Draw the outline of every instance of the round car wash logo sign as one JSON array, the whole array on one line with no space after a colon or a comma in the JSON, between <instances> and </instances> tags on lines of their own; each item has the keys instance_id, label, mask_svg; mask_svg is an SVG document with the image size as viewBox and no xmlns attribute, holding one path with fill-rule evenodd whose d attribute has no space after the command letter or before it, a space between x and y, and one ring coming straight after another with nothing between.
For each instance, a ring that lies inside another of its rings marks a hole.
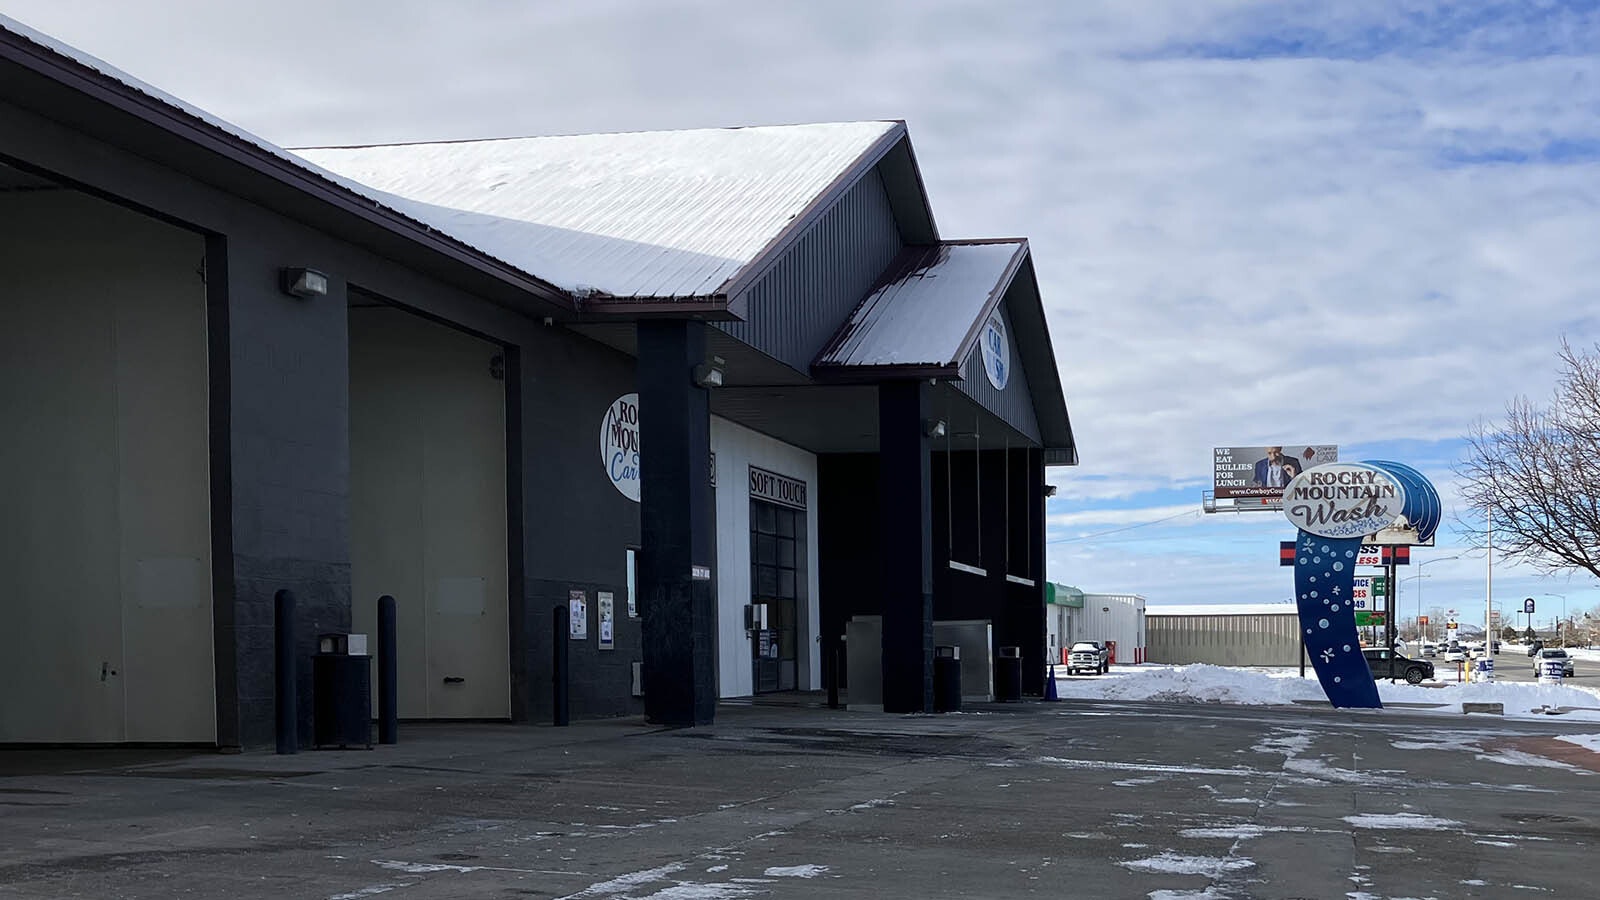
<instances>
[{"instance_id":1,"label":"round car wash logo sign","mask_svg":"<svg viewBox=\"0 0 1600 900\"><path fill-rule=\"evenodd\" d=\"M1403 486L1386 472L1375 466L1358 463L1329 463L1309 469L1297 476L1284 488L1283 509L1288 520L1304 532L1330 538L1348 538L1373 534L1389 526L1402 514L1406 500Z\"/></svg>"},{"instance_id":2,"label":"round car wash logo sign","mask_svg":"<svg viewBox=\"0 0 1600 900\"><path fill-rule=\"evenodd\" d=\"M611 482L624 496L636 502L640 500L639 451L639 398L637 393L627 393L616 399L603 417L600 432L600 446L602 463Z\"/></svg>"},{"instance_id":3,"label":"round car wash logo sign","mask_svg":"<svg viewBox=\"0 0 1600 900\"><path fill-rule=\"evenodd\" d=\"M985 371L989 381L998 390L1004 390L1009 379L1010 357L1005 324L999 312L995 311L989 318L984 329L981 342L982 355Z\"/></svg>"}]
</instances>

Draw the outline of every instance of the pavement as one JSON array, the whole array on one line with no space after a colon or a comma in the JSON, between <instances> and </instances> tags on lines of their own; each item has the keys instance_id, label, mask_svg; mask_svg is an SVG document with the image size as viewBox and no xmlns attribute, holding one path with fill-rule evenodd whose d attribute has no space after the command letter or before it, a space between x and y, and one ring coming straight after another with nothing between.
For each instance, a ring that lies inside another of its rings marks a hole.
<instances>
[{"instance_id":1,"label":"pavement","mask_svg":"<svg viewBox=\"0 0 1600 900\"><path fill-rule=\"evenodd\" d=\"M1356 898L1592 896L1592 851L1600 833L1594 797L1600 755L1555 737L1600 731L1596 724L1407 712L1082 701L971 705L958 714L902 716L828 709L812 694L722 704L711 727L664 731L634 719L582 722L568 728L477 725L403 725L400 744L370 750L228 755L149 751L0 751L0 898L322 898L326 900L515 897L684 900L774 897Z\"/></svg>"}]
</instances>

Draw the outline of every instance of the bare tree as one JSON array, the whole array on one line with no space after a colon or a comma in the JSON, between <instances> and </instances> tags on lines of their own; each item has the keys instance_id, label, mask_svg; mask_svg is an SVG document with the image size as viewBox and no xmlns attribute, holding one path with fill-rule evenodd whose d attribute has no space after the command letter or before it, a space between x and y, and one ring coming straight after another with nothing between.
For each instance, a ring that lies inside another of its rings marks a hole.
<instances>
[{"instance_id":1,"label":"bare tree","mask_svg":"<svg viewBox=\"0 0 1600 900\"><path fill-rule=\"evenodd\" d=\"M1480 422L1467 437L1467 457L1455 470L1465 481L1464 498L1476 514L1476 522L1463 520L1461 524L1481 542L1485 541L1486 516L1492 518L1494 546L1501 552L1520 556L1547 573L1582 569L1600 577L1600 344L1590 352L1576 351L1563 339L1559 355L1564 368L1550 405L1543 408L1522 397L1508 403L1505 422L1497 429Z\"/></svg>"}]
</instances>

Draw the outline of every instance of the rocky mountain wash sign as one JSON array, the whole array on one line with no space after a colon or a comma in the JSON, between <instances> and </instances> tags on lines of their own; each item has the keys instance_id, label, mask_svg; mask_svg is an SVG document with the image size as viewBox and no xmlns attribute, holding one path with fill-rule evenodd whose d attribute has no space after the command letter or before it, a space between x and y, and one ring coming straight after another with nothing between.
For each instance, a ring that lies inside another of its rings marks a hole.
<instances>
[{"instance_id":1,"label":"rocky mountain wash sign","mask_svg":"<svg viewBox=\"0 0 1600 900\"><path fill-rule=\"evenodd\" d=\"M600 431L600 447L602 464L613 486L627 498L636 502L640 501L639 450L639 398L637 393L628 393L617 398L607 410L602 420Z\"/></svg>"},{"instance_id":2,"label":"rocky mountain wash sign","mask_svg":"<svg viewBox=\"0 0 1600 900\"><path fill-rule=\"evenodd\" d=\"M1405 508L1406 491L1399 481L1378 467L1355 463L1330 463L1302 472L1284 488L1283 510L1289 521L1302 531L1330 538L1358 537L1376 533L1392 524Z\"/></svg>"}]
</instances>

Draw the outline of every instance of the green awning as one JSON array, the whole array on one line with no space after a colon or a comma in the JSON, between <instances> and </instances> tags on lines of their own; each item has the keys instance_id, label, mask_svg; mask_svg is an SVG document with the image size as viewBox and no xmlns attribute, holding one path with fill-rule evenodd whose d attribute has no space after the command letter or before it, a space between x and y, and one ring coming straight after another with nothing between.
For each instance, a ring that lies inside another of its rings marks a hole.
<instances>
[{"instance_id":1,"label":"green awning","mask_svg":"<svg viewBox=\"0 0 1600 900\"><path fill-rule=\"evenodd\" d=\"M1083 608L1085 596L1084 592L1074 587L1052 583L1046 583L1046 603L1075 608Z\"/></svg>"}]
</instances>

